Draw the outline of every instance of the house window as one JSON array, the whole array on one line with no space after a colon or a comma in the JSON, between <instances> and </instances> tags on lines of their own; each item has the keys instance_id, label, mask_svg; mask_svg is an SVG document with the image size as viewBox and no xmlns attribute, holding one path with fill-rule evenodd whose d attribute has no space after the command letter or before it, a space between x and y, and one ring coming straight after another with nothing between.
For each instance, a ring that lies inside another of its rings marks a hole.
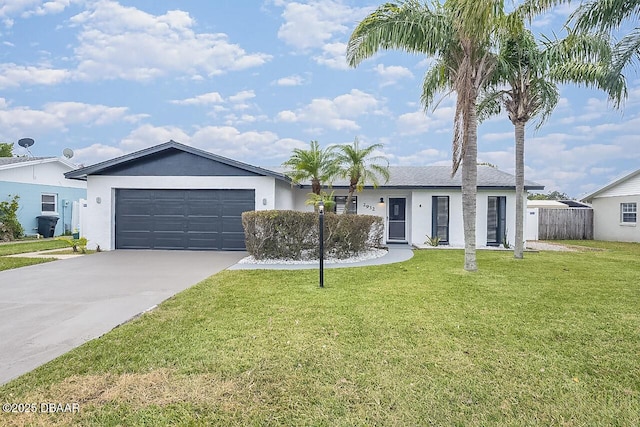
<instances>
[{"instance_id":1,"label":"house window","mask_svg":"<svg viewBox=\"0 0 640 427\"><path fill-rule=\"evenodd\" d=\"M505 240L506 232L506 196L489 196L488 199L487 222L487 246L499 246Z\"/></svg>"},{"instance_id":2,"label":"house window","mask_svg":"<svg viewBox=\"0 0 640 427\"><path fill-rule=\"evenodd\" d=\"M335 213L340 214L344 212L347 198L347 196L334 196L335 205L334 210ZM351 205L348 212L353 214L357 213L357 196L353 196L351 201Z\"/></svg>"},{"instance_id":3,"label":"house window","mask_svg":"<svg viewBox=\"0 0 640 427\"><path fill-rule=\"evenodd\" d=\"M43 214L52 213L57 213L57 194L41 194L41 209Z\"/></svg>"},{"instance_id":4,"label":"house window","mask_svg":"<svg viewBox=\"0 0 640 427\"><path fill-rule=\"evenodd\" d=\"M432 196L432 232L431 236L439 238L439 244L448 244L449 240L449 196Z\"/></svg>"},{"instance_id":5,"label":"house window","mask_svg":"<svg viewBox=\"0 0 640 427\"><path fill-rule=\"evenodd\" d=\"M621 223L637 223L637 203L633 202L634 203L621 203Z\"/></svg>"}]
</instances>

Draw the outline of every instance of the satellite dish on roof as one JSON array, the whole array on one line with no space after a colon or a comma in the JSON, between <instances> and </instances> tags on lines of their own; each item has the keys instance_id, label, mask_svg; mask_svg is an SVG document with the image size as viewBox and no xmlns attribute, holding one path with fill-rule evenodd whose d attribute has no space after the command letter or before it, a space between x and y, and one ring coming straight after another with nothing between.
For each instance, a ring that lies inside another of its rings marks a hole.
<instances>
[{"instance_id":1,"label":"satellite dish on roof","mask_svg":"<svg viewBox=\"0 0 640 427\"><path fill-rule=\"evenodd\" d=\"M18 145L24 148L28 148L27 149L33 145L34 145L35 142L34 139L30 138L23 138L18 141Z\"/></svg>"},{"instance_id":2,"label":"satellite dish on roof","mask_svg":"<svg viewBox=\"0 0 640 427\"><path fill-rule=\"evenodd\" d=\"M30 138L23 138L18 141L18 145L26 149L27 153L32 157L33 157L33 155L29 149L35 142L34 139Z\"/></svg>"},{"instance_id":3,"label":"satellite dish on roof","mask_svg":"<svg viewBox=\"0 0 640 427\"><path fill-rule=\"evenodd\" d=\"M65 148L63 151L63 155L68 159L71 159L74 155L74 154L73 150L69 148Z\"/></svg>"}]
</instances>

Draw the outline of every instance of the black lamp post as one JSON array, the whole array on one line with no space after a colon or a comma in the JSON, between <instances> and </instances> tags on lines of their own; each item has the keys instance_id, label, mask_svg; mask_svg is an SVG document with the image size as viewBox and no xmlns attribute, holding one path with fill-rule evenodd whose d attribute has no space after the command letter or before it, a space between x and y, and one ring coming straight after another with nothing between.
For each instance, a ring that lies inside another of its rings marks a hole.
<instances>
[{"instance_id":1,"label":"black lamp post","mask_svg":"<svg viewBox=\"0 0 640 427\"><path fill-rule=\"evenodd\" d=\"M324 240L323 236L324 232L324 204L322 200L318 203L319 221L319 276L320 288L324 287Z\"/></svg>"}]
</instances>

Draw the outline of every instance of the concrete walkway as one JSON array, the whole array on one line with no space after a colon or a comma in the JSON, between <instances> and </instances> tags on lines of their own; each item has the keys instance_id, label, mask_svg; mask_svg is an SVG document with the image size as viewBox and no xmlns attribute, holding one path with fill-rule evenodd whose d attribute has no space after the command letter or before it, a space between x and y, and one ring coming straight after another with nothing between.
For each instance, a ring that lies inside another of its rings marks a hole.
<instances>
[{"instance_id":1,"label":"concrete walkway","mask_svg":"<svg viewBox=\"0 0 640 427\"><path fill-rule=\"evenodd\" d=\"M408 244L389 244L387 254L381 257L352 263L325 263L324 268L343 268L367 266L388 264L406 261L413 257L413 250ZM315 269L319 268L319 261L302 264L248 264L242 263L231 266L228 270L245 270L268 269L288 270L311 269Z\"/></svg>"},{"instance_id":2,"label":"concrete walkway","mask_svg":"<svg viewBox=\"0 0 640 427\"><path fill-rule=\"evenodd\" d=\"M248 254L244 252L144 251L125 251L120 250L77 257L0 272L0 385L19 376L90 340L98 337L175 294L232 265Z\"/></svg>"}]
</instances>

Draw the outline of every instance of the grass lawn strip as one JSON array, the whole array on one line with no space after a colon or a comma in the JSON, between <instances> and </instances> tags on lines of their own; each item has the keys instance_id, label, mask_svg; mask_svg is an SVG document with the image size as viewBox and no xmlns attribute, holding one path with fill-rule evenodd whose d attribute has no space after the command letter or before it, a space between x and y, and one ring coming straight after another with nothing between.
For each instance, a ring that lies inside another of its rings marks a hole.
<instances>
[{"instance_id":1,"label":"grass lawn strip","mask_svg":"<svg viewBox=\"0 0 640 427\"><path fill-rule=\"evenodd\" d=\"M0 244L0 271L6 270L53 261L55 259L49 258L6 257L10 255L28 253L44 250L63 248L69 247L67 243L59 240L45 240L41 241L33 241Z\"/></svg>"},{"instance_id":2,"label":"grass lawn strip","mask_svg":"<svg viewBox=\"0 0 640 427\"><path fill-rule=\"evenodd\" d=\"M50 240L20 242L0 244L0 256L12 255L24 253L28 253L61 248L67 248L69 244L61 240L52 239Z\"/></svg>"},{"instance_id":3,"label":"grass lawn strip","mask_svg":"<svg viewBox=\"0 0 640 427\"><path fill-rule=\"evenodd\" d=\"M317 287L317 271L224 271L171 299L152 312L97 339L0 388L1 402L79 402L81 414L1 414L1 425L172 425L176 424L263 425L623 425L640 425L640 288L640 245L588 242L603 251L527 253L525 260L514 260L509 252L479 251L480 272L472 275L461 270L463 251L418 251L410 261L387 266L325 270L325 290Z\"/></svg>"}]
</instances>

